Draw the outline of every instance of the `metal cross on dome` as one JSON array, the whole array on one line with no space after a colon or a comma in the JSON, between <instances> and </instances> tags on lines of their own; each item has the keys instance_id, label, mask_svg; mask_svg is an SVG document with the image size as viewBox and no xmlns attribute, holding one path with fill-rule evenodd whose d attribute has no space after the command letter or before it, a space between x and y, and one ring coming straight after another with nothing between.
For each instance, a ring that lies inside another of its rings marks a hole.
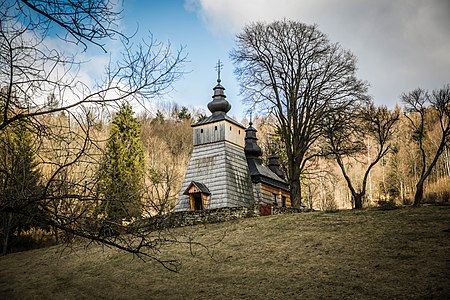
<instances>
[{"instance_id":1,"label":"metal cross on dome","mask_svg":"<svg viewBox=\"0 0 450 300\"><path fill-rule=\"evenodd\" d=\"M220 76L220 72L223 67L223 63L219 60L221 59L219 59L215 67L215 68L218 73L218 77L217 82L221 82Z\"/></svg>"}]
</instances>

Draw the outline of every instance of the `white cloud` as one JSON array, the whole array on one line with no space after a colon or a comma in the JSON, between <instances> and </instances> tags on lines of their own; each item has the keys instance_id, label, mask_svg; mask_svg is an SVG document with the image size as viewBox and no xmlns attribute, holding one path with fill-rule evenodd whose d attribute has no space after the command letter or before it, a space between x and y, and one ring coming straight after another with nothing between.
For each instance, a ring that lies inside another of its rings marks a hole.
<instances>
[{"instance_id":1,"label":"white cloud","mask_svg":"<svg viewBox=\"0 0 450 300\"><path fill-rule=\"evenodd\" d=\"M352 51L358 57L359 76L371 84L370 92L377 103L393 106L400 94L419 86L429 89L440 88L443 84L450 83L450 1L444 0L403 0L398 1L384 0L373 1L369 0L343 0L339 1L311 0L279 0L275 1L265 0L244 1L240 0L187 0L185 6L197 12L207 28L216 35L233 35L240 31L245 24L254 21L270 21L286 18L300 21L309 24L318 23L320 30L329 35L332 42L339 42L343 47Z\"/></svg>"}]
</instances>

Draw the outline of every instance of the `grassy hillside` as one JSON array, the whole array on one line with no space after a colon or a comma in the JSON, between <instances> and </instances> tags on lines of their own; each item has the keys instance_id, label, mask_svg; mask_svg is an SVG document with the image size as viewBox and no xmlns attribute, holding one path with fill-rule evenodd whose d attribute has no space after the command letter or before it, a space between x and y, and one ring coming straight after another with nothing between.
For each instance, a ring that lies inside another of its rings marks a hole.
<instances>
[{"instance_id":1,"label":"grassy hillside","mask_svg":"<svg viewBox=\"0 0 450 300\"><path fill-rule=\"evenodd\" d=\"M183 265L179 273L169 272L155 262L143 262L127 254L95 246L85 249L80 245L72 250L59 246L8 255L0 258L0 299L81 299L85 298L104 299L294 299L317 298L399 299L447 298L450 294L450 207L436 207L428 206L417 209L407 208L389 211L344 211L336 213L308 213L255 218L219 224L178 229L171 231L176 235L191 234L205 244L211 244L223 237L222 242L209 249L214 251L212 259L202 247L194 247L192 256L187 245L173 245L163 251L164 256L180 259Z\"/></svg>"}]
</instances>

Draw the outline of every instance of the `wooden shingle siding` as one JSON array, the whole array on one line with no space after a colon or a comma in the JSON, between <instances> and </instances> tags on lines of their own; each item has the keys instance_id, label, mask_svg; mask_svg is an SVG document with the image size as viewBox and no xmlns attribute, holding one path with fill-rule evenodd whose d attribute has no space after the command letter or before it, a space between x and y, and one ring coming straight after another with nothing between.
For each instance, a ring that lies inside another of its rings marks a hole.
<instances>
[{"instance_id":1,"label":"wooden shingle siding","mask_svg":"<svg viewBox=\"0 0 450 300\"><path fill-rule=\"evenodd\" d=\"M191 158L176 206L174 211L185 211L191 209L188 195L183 195L183 193L192 181L202 182L211 192L205 209L212 209L224 207L237 207L242 206L251 207L253 203L252 185L248 171L247 163L244 151L242 147L227 141L218 142L194 146Z\"/></svg>"}]
</instances>

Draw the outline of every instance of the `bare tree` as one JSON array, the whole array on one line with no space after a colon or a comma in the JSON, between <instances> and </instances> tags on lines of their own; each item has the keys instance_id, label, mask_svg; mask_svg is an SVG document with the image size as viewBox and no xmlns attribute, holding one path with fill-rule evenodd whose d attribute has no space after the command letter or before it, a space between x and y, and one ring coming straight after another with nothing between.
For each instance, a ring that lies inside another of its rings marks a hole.
<instances>
[{"instance_id":1,"label":"bare tree","mask_svg":"<svg viewBox=\"0 0 450 300\"><path fill-rule=\"evenodd\" d=\"M19 17L30 25L32 24L34 30L45 31L55 27L63 33L58 37L64 41L79 44L86 50L89 45L96 45L106 52L105 41L117 36L121 37L125 37L118 29L117 23L120 19L121 9L116 1L107 0L77 1L60 0L56 1L50 0L16 0L14 1L2 1L2 7L9 5L17 10L17 14L23 14Z\"/></svg>"},{"instance_id":2,"label":"bare tree","mask_svg":"<svg viewBox=\"0 0 450 300\"><path fill-rule=\"evenodd\" d=\"M372 104L358 109L359 110L338 113L329 116L326 120L327 124L324 127L325 137L327 141L327 147L323 150L335 158L342 172L352 196L354 208L359 209L363 207L363 202L366 192L367 181L371 170L389 151L392 146L392 137L394 126L398 120L400 113L398 109L392 112L385 107L376 107ZM376 149L376 154L368 163L363 175L361 183L355 184L351 179L348 173L344 159L357 156L367 152L366 145L363 141L368 138L374 141L372 146Z\"/></svg>"},{"instance_id":3,"label":"bare tree","mask_svg":"<svg viewBox=\"0 0 450 300\"><path fill-rule=\"evenodd\" d=\"M308 162L319 154L312 147L323 134L323 121L329 116L365 99L367 84L356 78L356 59L349 51L343 50L340 45L331 43L325 34L319 31L316 25L311 26L295 21L284 20L271 23L254 23L245 27L236 37L236 47L230 54L236 66L236 73L240 80L243 92L251 104L260 106L276 116L281 137L285 145L288 164L288 176L293 204L298 207L301 203L301 190L300 177Z\"/></svg>"},{"instance_id":4,"label":"bare tree","mask_svg":"<svg viewBox=\"0 0 450 300\"><path fill-rule=\"evenodd\" d=\"M409 93L404 93L401 97L406 109L405 115L413 132L412 139L417 142L420 152L420 158L421 166L415 192L413 206L419 206L423 198L424 190L424 184L429 175L430 175L438 160L450 142L450 85L446 85L441 89L435 90L430 94L425 90L418 88ZM437 122L440 133L436 147L436 151L428 156L423 143L427 140L427 127L431 127L433 122Z\"/></svg>"},{"instance_id":5,"label":"bare tree","mask_svg":"<svg viewBox=\"0 0 450 300\"><path fill-rule=\"evenodd\" d=\"M331 211L338 208L335 194L338 180L338 174L333 169L330 162L323 159L317 161L314 172L308 172L308 176L305 176L303 184L304 186L304 195L305 195L303 203L311 210L318 209L325 211Z\"/></svg>"},{"instance_id":6,"label":"bare tree","mask_svg":"<svg viewBox=\"0 0 450 300\"><path fill-rule=\"evenodd\" d=\"M24 25L15 9L14 4L7 6L7 1L2 3L5 10L1 15L0 28L0 45L1 49L0 60L2 67L0 77L4 90L0 110L2 116L0 120L0 130L20 119L34 119L39 116L62 111L67 111L87 104L91 105L111 103L127 99L143 100L154 97L165 92L170 88L172 83L182 75L181 67L185 59L182 48L173 55L169 45L167 46L157 41L150 35L149 40L139 45L134 45L123 40L123 56L117 63L111 62L105 71L107 76L96 86L92 88L79 80L77 75L83 66L82 62L77 61L74 55L70 56L66 55L59 49L53 48L49 49L45 42L46 35L39 31L40 22L31 19L29 24ZM50 94L60 106L48 105L43 102Z\"/></svg>"},{"instance_id":7,"label":"bare tree","mask_svg":"<svg viewBox=\"0 0 450 300\"><path fill-rule=\"evenodd\" d=\"M58 156L56 160L46 155L43 146L39 151L42 167L46 173L43 191L32 196L21 206L10 207L5 203L0 203L0 213L28 214L27 206L37 204L51 216L40 221L65 232L67 237L78 236L119 248L132 253L150 256L163 239L138 233L127 237L116 235L120 224L98 223L90 215L92 206L98 199L95 176L92 171L100 161L98 155L98 144L93 133L95 125L87 113L89 109L132 100L142 102L169 91L174 81L180 78L185 58L183 47L173 52L170 46L157 42L150 33L149 39L139 44L135 44L118 30L117 22L120 17L120 9L110 0L78 1L0 0L0 132L24 122L42 145L49 140L55 141L54 145L62 144L55 142L65 138L64 148L52 149ZM107 41L114 37L120 38L123 54L119 60L110 62L106 68L104 78L91 86L80 80L79 74L87 64L77 59L77 53L71 53L65 43L73 43L84 52L92 45L107 51ZM62 113L71 125L62 129L48 120ZM58 32L58 48L47 41L49 36L54 38L53 32ZM68 170L74 175L73 168L78 170L77 176L66 176ZM59 209L62 200L66 204L64 209ZM51 210L49 203L59 203ZM61 136L62 130L66 136Z\"/></svg>"},{"instance_id":8,"label":"bare tree","mask_svg":"<svg viewBox=\"0 0 450 300\"><path fill-rule=\"evenodd\" d=\"M146 154L150 158L145 178L146 188L144 195L145 212L150 215L167 213L174 207L182 182L183 177L186 170L192 148L192 140L191 119L181 118L179 112L176 112L171 119L163 120L157 116L152 119L142 117L144 131L142 137ZM177 106L173 106L166 111L172 113ZM191 114L185 110L185 115Z\"/></svg>"},{"instance_id":9,"label":"bare tree","mask_svg":"<svg viewBox=\"0 0 450 300\"><path fill-rule=\"evenodd\" d=\"M175 188L180 181L180 179L177 173L176 166L172 165L169 163L159 170L156 168L150 168L146 177L147 181L147 187L146 192L144 195L145 212L150 215L161 215L169 212L174 206L178 192Z\"/></svg>"}]
</instances>

